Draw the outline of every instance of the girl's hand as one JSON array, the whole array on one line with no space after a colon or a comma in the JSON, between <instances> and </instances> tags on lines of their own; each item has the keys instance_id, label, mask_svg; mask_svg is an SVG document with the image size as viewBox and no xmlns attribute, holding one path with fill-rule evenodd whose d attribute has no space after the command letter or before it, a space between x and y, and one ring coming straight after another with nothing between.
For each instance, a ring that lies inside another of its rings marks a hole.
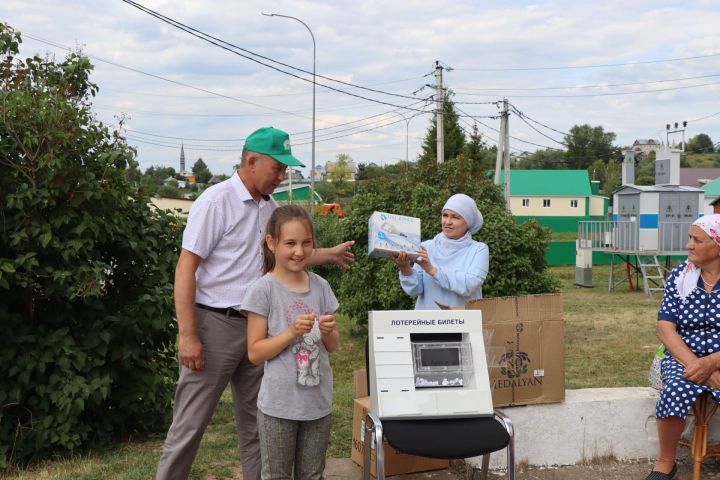
<instances>
[{"instance_id":1,"label":"girl's hand","mask_svg":"<svg viewBox=\"0 0 720 480\"><path fill-rule=\"evenodd\" d=\"M337 326L335 316L333 315L321 315L319 318L319 328L322 334L326 334L331 333L335 330Z\"/></svg>"},{"instance_id":2,"label":"girl's hand","mask_svg":"<svg viewBox=\"0 0 720 480\"><path fill-rule=\"evenodd\" d=\"M422 248L418 252L418 257L416 260L416 264L420 266L425 272L432 276L434 276L437 272L437 268L432 265L429 260L427 251L424 247L420 247Z\"/></svg>"},{"instance_id":3,"label":"girl's hand","mask_svg":"<svg viewBox=\"0 0 720 480\"><path fill-rule=\"evenodd\" d=\"M311 331L313 327L315 320L315 315L311 314L304 314L302 315L298 315L288 329L295 339Z\"/></svg>"}]
</instances>

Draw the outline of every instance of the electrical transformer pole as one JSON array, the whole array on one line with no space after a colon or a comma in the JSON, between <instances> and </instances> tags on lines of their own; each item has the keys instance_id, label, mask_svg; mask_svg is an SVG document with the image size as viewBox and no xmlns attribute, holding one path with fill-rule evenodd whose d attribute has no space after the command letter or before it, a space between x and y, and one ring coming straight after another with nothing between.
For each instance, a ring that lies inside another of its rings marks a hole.
<instances>
[{"instance_id":1,"label":"electrical transformer pole","mask_svg":"<svg viewBox=\"0 0 720 480\"><path fill-rule=\"evenodd\" d=\"M436 61L435 72L437 93L436 94L436 127L437 149L437 163L441 165L444 161L444 124L443 120L444 108L444 95L442 79L442 72L443 68L438 61Z\"/></svg>"}]
</instances>

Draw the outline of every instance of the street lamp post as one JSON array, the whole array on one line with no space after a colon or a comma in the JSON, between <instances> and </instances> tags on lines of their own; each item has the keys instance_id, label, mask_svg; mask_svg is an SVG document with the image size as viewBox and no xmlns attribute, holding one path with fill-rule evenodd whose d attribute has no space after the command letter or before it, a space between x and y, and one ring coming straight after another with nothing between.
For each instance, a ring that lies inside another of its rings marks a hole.
<instances>
[{"instance_id":1,"label":"street lamp post","mask_svg":"<svg viewBox=\"0 0 720 480\"><path fill-rule=\"evenodd\" d=\"M311 170L310 174L311 182L310 202L311 212L314 208L315 180L315 138L316 104L316 43L314 35L312 31L307 24L298 18L292 16L273 13L268 14L263 13L265 16L289 18L301 23L309 32L313 42L313 86L312 101L313 105L312 110L312 142L311 165Z\"/></svg>"},{"instance_id":2,"label":"street lamp post","mask_svg":"<svg viewBox=\"0 0 720 480\"><path fill-rule=\"evenodd\" d=\"M412 115L408 117L407 117L401 113L397 113L398 115L402 117L406 124L406 153L405 160L407 164L409 160L409 124L412 119L418 115Z\"/></svg>"}]
</instances>

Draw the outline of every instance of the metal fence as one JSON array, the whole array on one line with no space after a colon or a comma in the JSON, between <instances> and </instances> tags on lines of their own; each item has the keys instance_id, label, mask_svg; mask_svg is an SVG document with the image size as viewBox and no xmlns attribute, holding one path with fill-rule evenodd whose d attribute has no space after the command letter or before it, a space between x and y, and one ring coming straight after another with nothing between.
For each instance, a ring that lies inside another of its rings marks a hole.
<instances>
[{"instance_id":1,"label":"metal fence","mask_svg":"<svg viewBox=\"0 0 720 480\"><path fill-rule=\"evenodd\" d=\"M579 248L606 251L618 251L639 250L639 226L637 221L580 221L578 225L578 232ZM656 231L658 236L655 251L678 252L685 250L690 223L686 222L665 222L659 224Z\"/></svg>"},{"instance_id":2,"label":"metal fence","mask_svg":"<svg viewBox=\"0 0 720 480\"><path fill-rule=\"evenodd\" d=\"M638 248L638 240L639 232L637 222L633 221L582 221L578 223L578 232L579 248L598 250L632 250Z\"/></svg>"}]
</instances>

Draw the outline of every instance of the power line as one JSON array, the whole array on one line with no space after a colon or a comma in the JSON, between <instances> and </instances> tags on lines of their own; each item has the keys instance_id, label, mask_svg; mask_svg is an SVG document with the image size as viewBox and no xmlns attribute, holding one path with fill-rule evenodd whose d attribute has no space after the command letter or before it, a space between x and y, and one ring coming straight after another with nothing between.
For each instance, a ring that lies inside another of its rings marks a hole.
<instances>
[{"instance_id":1,"label":"power line","mask_svg":"<svg viewBox=\"0 0 720 480\"><path fill-rule=\"evenodd\" d=\"M466 87L454 88L454 91L463 91L467 90L472 91L529 91L556 90L582 89L595 88L603 88L623 86L632 86L681 81L718 77L720 74L712 74L708 75L670 79L658 80L643 82L636 82L609 84L581 85L555 87L538 87L516 88L472 88ZM478 94L465 92L464 95L480 95Z\"/></svg>"},{"instance_id":2,"label":"power line","mask_svg":"<svg viewBox=\"0 0 720 480\"><path fill-rule=\"evenodd\" d=\"M117 67L177 85L206 93L215 96L254 106L260 108L290 115L302 118L309 119L310 117L299 115L295 113L270 107L252 102L228 95L212 91L201 87L197 87L186 83L171 79L147 72L92 55L84 54L89 58ZM70 48L23 32L24 36L45 44L69 51L74 51Z\"/></svg>"},{"instance_id":3,"label":"power line","mask_svg":"<svg viewBox=\"0 0 720 480\"><path fill-rule=\"evenodd\" d=\"M670 62L683 61L708 58L720 56L720 53L713 54L656 60L628 62L622 63L588 65L574 66L557 66L535 67L517 67L495 68L454 68L454 70L463 71L532 71L547 70L580 69L605 68L630 66Z\"/></svg>"},{"instance_id":4,"label":"power line","mask_svg":"<svg viewBox=\"0 0 720 480\"><path fill-rule=\"evenodd\" d=\"M520 120L528 126L533 130L544 137L554 142L564 146L568 146L563 142L559 141L547 135L539 130L534 126L527 121L522 114L522 113L513 107L511 107L515 112Z\"/></svg>"},{"instance_id":5,"label":"power line","mask_svg":"<svg viewBox=\"0 0 720 480\"><path fill-rule=\"evenodd\" d=\"M172 26L198 38L244 58L282 73L289 75L306 82L313 83L313 80L308 79L271 65L239 52L233 49L239 50L253 56L272 62L308 75L313 75L313 73L254 52L206 33L182 23L174 19L142 5L132 0L120 0ZM417 99L415 97L383 91L339 80L329 77L315 74L315 77L334 82L355 88L385 95L408 99ZM370 99L320 83L314 82L315 84L334 91L380 103L380 101Z\"/></svg>"},{"instance_id":6,"label":"power line","mask_svg":"<svg viewBox=\"0 0 720 480\"><path fill-rule=\"evenodd\" d=\"M159 134L134 130L129 128L125 131L147 136L177 140L190 141L215 142L244 142L245 138L216 139L181 137L163 135ZM327 130L362 122L375 118L395 114L401 109L394 109L388 111L355 120L333 125L328 127L324 127L316 130L317 131ZM303 131L299 132L294 132L288 133L291 137L308 134L312 131ZM422 113L418 113L410 118L420 115ZM340 132L334 132L331 134L336 134Z\"/></svg>"},{"instance_id":7,"label":"power line","mask_svg":"<svg viewBox=\"0 0 720 480\"><path fill-rule=\"evenodd\" d=\"M561 131L536 120L530 117L522 111L518 110L516 106L512 104L511 103L512 108L516 110L516 112L525 117L526 119L531 121L541 126L553 131L562 135L566 136L570 135L567 132Z\"/></svg>"},{"instance_id":8,"label":"power line","mask_svg":"<svg viewBox=\"0 0 720 480\"><path fill-rule=\"evenodd\" d=\"M125 135L126 138L132 141L151 145L175 149L179 149L180 145L184 145L186 150L197 151L231 151L238 152L242 150L242 145L235 148L207 147L202 145L198 146L192 144L181 144L168 142L164 142L160 140L150 140L130 135ZM319 143L346 137L358 134L369 132L405 121L405 119L401 119L381 125L369 128L359 131L317 140L316 143ZM306 142L302 143L294 143L293 146L297 147L311 144L313 142Z\"/></svg>"},{"instance_id":9,"label":"power line","mask_svg":"<svg viewBox=\"0 0 720 480\"><path fill-rule=\"evenodd\" d=\"M560 150L556 148L538 144L536 143L525 140L509 135L509 139L510 138L517 141L535 146L546 149L555 150ZM500 134L499 130L484 123L485 122L477 121L482 125ZM469 116L467 113L462 110L455 104L455 108L466 115Z\"/></svg>"},{"instance_id":10,"label":"power line","mask_svg":"<svg viewBox=\"0 0 720 480\"><path fill-rule=\"evenodd\" d=\"M688 123L701 121L712 117L720 115L720 112L718 112L702 117L691 120L688 120Z\"/></svg>"},{"instance_id":11,"label":"power line","mask_svg":"<svg viewBox=\"0 0 720 480\"><path fill-rule=\"evenodd\" d=\"M561 95L512 95L511 98L569 98L592 97L619 96L654 93L679 90L716 85L720 84L720 82L709 82L701 84L676 87L671 87L659 89L637 91L633 92L598 93L594 94ZM480 104L484 102L455 102L462 104ZM476 96L497 96L497 94L473 94Z\"/></svg>"}]
</instances>

